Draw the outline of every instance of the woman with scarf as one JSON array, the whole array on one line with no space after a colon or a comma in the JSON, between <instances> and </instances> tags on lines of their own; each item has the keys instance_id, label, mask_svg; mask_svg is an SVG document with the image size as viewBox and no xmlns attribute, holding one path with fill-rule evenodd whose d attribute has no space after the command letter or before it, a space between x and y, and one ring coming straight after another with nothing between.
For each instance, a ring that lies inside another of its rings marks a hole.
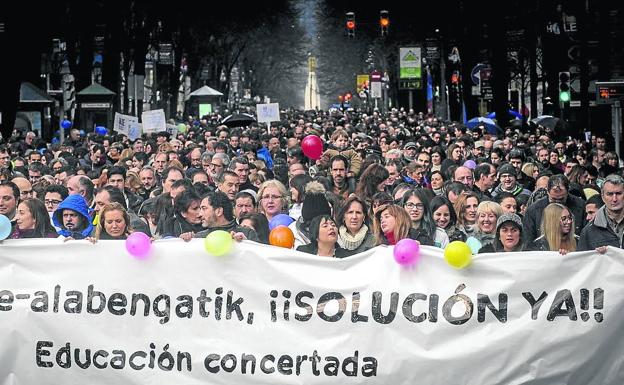
<instances>
[{"instance_id":1,"label":"woman with scarf","mask_svg":"<svg viewBox=\"0 0 624 385\"><path fill-rule=\"evenodd\" d=\"M376 212L373 226L376 239L378 245L394 245L399 241L403 239L408 238L416 240L418 236L417 231L411 227L411 221L410 217L402 207L390 203L389 205L382 207Z\"/></svg>"},{"instance_id":2,"label":"woman with scarf","mask_svg":"<svg viewBox=\"0 0 624 385\"><path fill-rule=\"evenodd\" d=\"M368 210L365 203L356 196L352 196L343 203L336 215L336 223L339 227L338 232L338 245L344 249L350 254L356 254L367 250L375 246L375 238L368 226L369 222Z\"/></svg>"},{"instance_id":3,"label":"woman with scarf","mask_svg":"<svg viewBox=\"0 0 624 385\"><path fill-rule=\"evenodd\" d=\"M454 204L454 208L457 215L457 230L461 233L463 242L464 241L473 234L476 229L477 209L479 204L479 200L475 193L465 191L461 193Z\"/></svg>"},{"instance_id":4,"label":"woman with scarf","mask_svg":"<svg viewBox=\"0 0 624 385\"><path fill-rule=\"evenodd\" d=\"M493 243L496 235L496 226L497 220L503 213L501 206L497 203L489 201L484 201L479 204L477 210L476 228L472 236L478 240L483 247Z\"/></svg>"}]
</instances>

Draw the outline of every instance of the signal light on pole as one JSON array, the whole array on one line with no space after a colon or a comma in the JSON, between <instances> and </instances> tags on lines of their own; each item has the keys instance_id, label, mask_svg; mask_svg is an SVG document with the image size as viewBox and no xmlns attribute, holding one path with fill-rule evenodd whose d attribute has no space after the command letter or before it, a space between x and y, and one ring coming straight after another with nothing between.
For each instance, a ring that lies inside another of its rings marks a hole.
<instances>
[{"instance_id":1,"label":"signal light on pole","mask_svg":"<svg viewBox=\"0 0 624 385\"><path fill-rule=\"evenodd\" d=\"M570 80L570 72L559 72L559 98L560 102L566 103L570 101L571 97Z\"/></svg>"},{"instance_id":2,"label":"signal light on pole","mask_svg":"<svg viewBox=\"0 0 624 385\"><path fill-rule=\"evenodd\" d=\"M352 98L352 94L348 92L349 93L346 93L344 97L345 101L350 101Z\"/></svg>"},{"instance_id":3,"label":"signal light on pole","mask_svg":"<svg viewBox=\"0 0 624 385\"><path fill-rule=\"evenodd\" d=\"M380 22L379 20L381 31L381 36L387 36L388 32L388 27L390 23L389 17L389 13L387 10L383 10L381 11L380 12Z\"/></svg>"},{"instance_id":4,"label":"signal light on pole","mask_svg":"<svg viewBox=\"0 0 624 385\"><path fill-rule=\"evenodd\" d=\"M355 19L355 13L353 12L347 12L346 15L347 20L346 23L347 33L349 37L353 38L355 35L355 30L356 26Z\"/></svg>"}]
</instances>

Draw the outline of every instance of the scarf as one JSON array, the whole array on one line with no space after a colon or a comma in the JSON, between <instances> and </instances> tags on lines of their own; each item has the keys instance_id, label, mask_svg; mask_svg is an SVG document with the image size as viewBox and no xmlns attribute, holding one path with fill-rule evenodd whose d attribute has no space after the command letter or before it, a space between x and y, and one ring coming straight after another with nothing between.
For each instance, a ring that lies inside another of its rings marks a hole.
<instances>
[{"instance_id":1,"label":"scarf","mask_svg":"<svg viewBox=\"0 0 624 385\"><path fill-rule=\"evenodd\" d=\"M360 229L354 236L350 234L345 226L341 226L339 230L339 235L338 242L339 246L343 248L351 251L357 249L362 243L365 239L368 231L368 227L364 224Z\"/></svg>"},{"instance_id":2,"label":"scarf","mask_svg":"<svg viewBox=\"0 0 624 385\"><path fill-rule=\"evenodd\" d=\"M395 245L397 241L396 242L394 231L388 233L384 233L385 236L388 242L388 245Z\"/></svg>"}]
</instances>

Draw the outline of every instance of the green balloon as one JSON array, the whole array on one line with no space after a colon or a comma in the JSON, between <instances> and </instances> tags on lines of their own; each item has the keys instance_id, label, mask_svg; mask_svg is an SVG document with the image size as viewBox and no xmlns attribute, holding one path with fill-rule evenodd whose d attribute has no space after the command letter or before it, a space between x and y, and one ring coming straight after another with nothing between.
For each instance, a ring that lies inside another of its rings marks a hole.
<instances>
[{"instance_id":1,"label":"green balloon","mask_svg":"<svg viewBox=\"0 0 624 385\"><path fill-rule=\"evenodd\" d=\"M221 230L217 230L212 232L207 235L204 241L205 248L207 252L211 255L216 256L221 256L226 254L230 252L232 248L233 244L233 240L232 236L228 232Z\"/></svg>"},{"instance_id":2,"label":"green balloon","mask_svg":"<svg viewBox=\"0 0 624 385\"><path fill-rule=\"evenodd\" d=\"M187 128L186 124L182 123L180 123L179 125L178 123L177 129L178 127L178 132L182 133L186 133L187 129Z\"/></svg>"},{"instance_id":3,"label":"green balloon","mask_svg":"<svg viewBox=\"0 0 624 385\"><path fill-rule=\"evenodd\" d=\"M453 267L458 269L462 269L470 265L472 258L472 252L469 246L465 242L459 241L453 241L447 245L444 251L444 255L445 259L449 265Z\"/></svg>"}]
</instances>

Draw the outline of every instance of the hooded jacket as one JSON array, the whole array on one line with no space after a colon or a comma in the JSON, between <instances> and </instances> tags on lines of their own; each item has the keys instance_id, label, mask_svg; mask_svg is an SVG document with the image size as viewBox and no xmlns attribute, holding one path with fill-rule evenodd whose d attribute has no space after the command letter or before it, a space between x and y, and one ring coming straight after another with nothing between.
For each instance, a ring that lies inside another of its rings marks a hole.
<instances>
[{"instance_id":1,"label":"hooded jacket","mask_svg":"<svg viewBox=\"0 0 624 385\"><path fill-rule=\"evenodd\" d=\"M85 199L80 195L76 194L72 194L59 204L53 215L53 225L60 229L58 233L65 237L71 237L75 239L83 239L91 234L93 230L93 225L89 213L88 205ZM70 209L78 213L83 219L83 223L87 226L76 231L67 230L64 226L62 217L64 209Z\"/></svg>"}]
</instances>

